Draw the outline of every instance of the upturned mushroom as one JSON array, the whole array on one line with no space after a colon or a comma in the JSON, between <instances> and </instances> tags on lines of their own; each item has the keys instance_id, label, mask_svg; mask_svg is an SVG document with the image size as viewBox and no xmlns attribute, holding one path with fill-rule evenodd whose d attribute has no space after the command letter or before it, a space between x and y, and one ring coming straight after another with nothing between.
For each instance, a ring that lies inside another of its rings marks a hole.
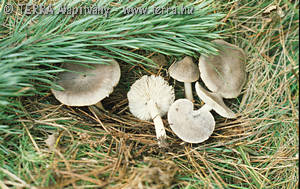
<instances>
[{"instance_id":1,"label":"upturned mushroom","mask_svg":"<svg viewBox=\"0 0 300 189\"><path fill-rule=\"evenodd\" d=\"M110 59L104 63L106 64L86 64L90 67L76 64L66 63L62 67L71 71L66 71L58 74L58 78L57 82L64 90L60 90L50 89L56 98L58 100L62 103L69 106L86 106L95 105L103 110L101 100L109 96L112 92L114 87L118 84L121 74L119 64L114 59Z\"/></svg>"},{"instance_id":2,"label":"upturned mushroom","mask_svg":"<svg viewBox=\"0 0 300 189\"><path fill-rule=\"evenodd\" d=\"M224 98L236 98L240 94L246 79L245 62L246 56L243 50L236 46L226 42L222 40L214 40L213 42L221 46L221 48L218 55L207 55L209 56L201 55L199 60L199 64L200 76L202 80L209 90L213 92L218 94Z\"/></svg>"},{"instance_id":3,"label":"upturned mushroom","mask_svg":"<svg viewBox=\"0 0 300 189\"><path fill-rule=\"evenodd\" d=\"M200 143L206 140L210 137L214 130L215 126L215 121L212 115L207 109L202 107L198 110L194 111L193 108L193 104L190 100L186 99L177 99L171 106L168 112L168 121L173 132L181 139L186 142L193 143Z\"/></svg>"},{"instance_id":4,"label":"upturned mushroom","mask_svg":"<svg viewBox=\"0 0 300 189\"><path fill-rule=\"evenodd\" d=\"M191 57L187 56L185 58L180 61L174 63L169 67L168 71L171 77L178 81L183 82L184 82L185 95L187 99L188 99L193 102L192 85L191 83L197 81L199 78L199 70L197 66L193 61Z\"/></svg>"},{"instance_id":5,"label":"upturned mushroom","mask_svg":"<svg viewBox=\"0 0 300 189\"><path fill-rule=\"evenodd\" d=\"M214 110L217 113L222 116L226 118L235 118L236 116L234 112L227 107L223 101L222 97L218 94L209 92L202 87L201 86L198 81L195 85L196 92L200 99L204 101L205 105L202 106L201 109L208 111Z\"/></svg>"},{"instance_id":6,"label":"upturned mushroom","mask_svg":"<svg viewBox=\"0 0 300 189\"><path fill-rule=\"evenodd\" d=\"M127 95L129 104L129 109L132 114L138 118L142 120L153 120L155 128L157 140L160 147L164 147L167 145L166 140L166 133L163 122L161 117L165 115L169 109L170 105L174 102L175 98L174 91L173 87L168 85L168 83L160 76L147 76L145 75L135 82L131 87Z\"/></svg>"}]
</instances>

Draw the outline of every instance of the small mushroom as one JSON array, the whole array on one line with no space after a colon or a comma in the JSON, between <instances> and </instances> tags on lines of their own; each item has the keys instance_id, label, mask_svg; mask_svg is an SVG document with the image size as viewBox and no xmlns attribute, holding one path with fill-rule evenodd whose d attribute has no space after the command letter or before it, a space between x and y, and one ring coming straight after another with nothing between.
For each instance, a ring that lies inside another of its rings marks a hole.
<instances>
[{"instance_id":1,"label":"small mushroom","mask_svg":"<svg viewBox=\"0 0 300 189\"><path fill-rule=\"evenodd\" d=\"M177 99L171 106L168 112L168 121L173 132L181 139L186 142L193 143L200 143L206 140L210 137L214 130L215 126L215 122L214 118L211 113L204 108L200 108L199 110L193 111L193 104L190 100L186 99Z\"/></svg>"},{"instance_id":2,"label":"small mushroom","mask_svg":"<svg viewBox=\"0 0 300 189\"><path fill-rule=\"evenodd\" d=\"M236 98L240 94L246 79L245 62L246 55L242 49L236 46L226 42L222 40L214 40L213 42L221 46L222 47L219 52L219 55L211 55L207 56L201 55L199 62L200 77L209 90L215 93L219 94L224 98Z\"/></svg>"},{"instance_id":3,"label":"small mushroom","mask_svg":"<svg viewBox=\"0 0 300 189\"><path fill-rule=\"evenodd\" d=\"M167 64L167 60L165 56L161 54L158 54L153 56L152 55L151 60L159 66L166 66Z\"/></svg>"},{"instance_id":4,"label":"small mushroom","mask_svg":"<svg viewBox=\"0 0 300 189\"><path fill-rule=\"evenodd\" d=\"M92 66L93 68L88 67L76 64L66 63L62 66L72 72L66 71L58 74L58 78L57 82L64 90L62 91L51 89L52 92L56 98L58 100L62 103L69 106L86 106L95 105L100 108L103 109L101 102L101 100L108 96L112 92L114 87L118 84L121 74L119 65L114 59L110 59L108 64L87 64L88 66Z\"/></svg>"},{"instance_id":5,"label":"small mushroom","mask_svg":"<svg viewBox=\"0 0 300 189\"><path fill-rule=\"evenodd\" d=\"M162 120L161 116L165 115L169 109L170 105L174 102L175 98L174 91L173 87L168 85L168 83L160 76L156 76L150 75L152 76L143 76L132 85L127 95L129 104L129 109L132 114L138 118L142 120L153 120L154 122L156 134L159 146L163 147L167 145L166 140L166 134L164 126Z\"/></svg>"},{"instance_id":6,"label":"small mushroom","mask_svg":"<svg viewBox=\"0 0 300 189\"><path fill-rule=\"evenodd\" d=\"M183 82L184 82L185 94L186 98L193 102L192 86L191 83L197 81L199 78L199 70L197 66L193 61L191 57L187 56L185 58L180 61L174 63L170 66L168 70L171 77L178 81Z\"/></svg>"},{"instance_id":7,"label":"small mushroom","mask_svg":"<svg viewBox=\"0 0 300 189\"><path fill-rule=\"evenodd\" d=\"M236 117L235 113L228 108L223 101L222 97L218 94L209 92L202 87L201 86L197 81L195 85L196 92L200 99L204 101L205 105L200 109L206 109L204 110L209 111L213 109L216 112L220 115L227 118L234 118Z\"/></svg>"}]
</instances>

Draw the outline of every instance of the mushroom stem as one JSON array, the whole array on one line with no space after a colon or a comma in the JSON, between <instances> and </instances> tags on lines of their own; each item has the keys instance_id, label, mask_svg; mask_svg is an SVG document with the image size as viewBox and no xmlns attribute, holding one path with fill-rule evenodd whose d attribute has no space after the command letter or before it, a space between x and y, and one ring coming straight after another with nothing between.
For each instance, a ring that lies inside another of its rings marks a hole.
<instances>
[{"instance_id":1,"label":"mushroom stem","mask_svg":"<svg viewBox=\"0 0 300 189\"><path fill-rule=\"evenodd\" d=\"M166 145L166 133L163 122L156 105L153 100L150 100L149 103L150 113L154 123L156 134L157 139L158 141L158 145L161 147L165 147Z\"/></svg>"},{"instance_id":2,"label":"mushroom stem","mask_svg":"<svg viewBox=\"0 0 300 189\"><path fill-rule=\"evenodd\" d=\"M211 111L212 109L212 107L207 104L205 104L198 110L201 111L199 110L204 111Z\"/></svg>"},{"instance_id":3,"label":"mushroom stem","mask_svg":"<svg viewBox=\"0 0 300 189\"><path fill-rule=\"evenodd\" d=\"M196 92L200 99L204 101L206 106L206 104L207 104L217 113L223 117L233 119L231 118L236 118L236 117L235 113L226 106L221 95L216 93L209 92L202 87L200 86L199 82L196 82L195 86Z\"/></svg>"},{"instance_id":4,"label":"mushroom stem","mask_svg":"<svg viewBox=\"0 0 300 189\"><path fill-rule=\"evenodd\" d=\"M212 107L207 104L204 104L201 108L193 112L193 115L196 116L200 114L202 113L200 112L207 111L208 112L212 110Z\"/></svg>"},{"instance_id":5,"label":"mushroom stem","mask_svg":"<svg viewBox=\"0 0 300 189\"><path fill-rule=\"evenodd\" d=\"M186 98L192 102L193 102L192 86L191 82L184 82L185 94Z\"/></svg>"}]
</instances>

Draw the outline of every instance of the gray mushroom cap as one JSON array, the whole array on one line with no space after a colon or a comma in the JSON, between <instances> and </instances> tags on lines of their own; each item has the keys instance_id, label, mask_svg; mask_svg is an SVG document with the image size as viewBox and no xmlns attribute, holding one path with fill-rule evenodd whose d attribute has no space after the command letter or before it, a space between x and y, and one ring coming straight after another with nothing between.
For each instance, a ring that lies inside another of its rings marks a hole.
<instances>
[{"instance_id":1,"label":"gray mushroom cap","mask_svg":"<svg viewBox=\"0 0 300 189\"><path fill-rule=\"evenodd\" d=\"M205 110L195 111L193 109L193 104L190 100L186 99L177 99L171 106L168 113L168 121L173 132L181 139L186 142L193 143L200 143L206 140L210 137L214 130L215 126L215 122L214 118L210 112Z\"/></svg>"},{"instance_id":2,"label":"gray mushroom cap","mask_svg":"<svg viewBox=\"0 0 300 189\"><path fill-rule=\"evenodd\" d=\"M190 82L190 83L198 80L199 78L199 70L197 66L193 61L191 57L187 56L185 58L179 61L174 63L170 66L168 70L171 77L178 81L183 82Z\"/></svg>"},{"instance_id":3,"label":"gray mushroom cap","mask_svg":"<svg viewBox=\"0 0 300 189\"><path fill-rule=\"evenodd\" d=\"M93 105L97 103L106 97L112 92L114 87L118 84L121 74L119 65L114 59L110 59L110 61L105 64L86 64L94 68L88 68L88 67L76 64L66 63L62 66L65 68L73 72L66 71L58 74L58 78L57 83L65 89L62 91L51 89L51 90L55 97L62 103L71 106L86 106Z\"/></svg>"},{"instance_id":4,"label":"gray mushroom cap","mask_svg":"<svg viewBox=\"0 0 300 189\"><path fill-rule=\"evenodd\" d=\"M220 94L224 98L236 98L240 93L245 82L246 77L245 66L245 62L246 56L243 50L236 46L226 42L222 40L214 40L213 42L222 46L221 50L219 51L219 55L211 55L207 56L201 55L199 62L200 77L210 91Z\"/></svg>"}]
</instances>

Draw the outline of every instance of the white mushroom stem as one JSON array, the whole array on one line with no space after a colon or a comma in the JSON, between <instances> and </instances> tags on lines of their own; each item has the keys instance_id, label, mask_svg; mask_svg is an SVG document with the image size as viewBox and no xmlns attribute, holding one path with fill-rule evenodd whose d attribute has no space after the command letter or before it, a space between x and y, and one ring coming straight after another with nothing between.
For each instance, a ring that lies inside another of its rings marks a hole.
<instances>
[{"instance_id":1,"label":"white mushroom stem","mask_svg":"<svg viewBox=\"0 0 300 189\"><path fill-rule=\"evenodd\" d=\"M202 99L205 103L204 107L203 105L204 110L209 110L214 109L214 111L223 117L233 119L231 118L236 118L236 117L235 113L226 106L220 94L214 93L209 92L200 86L199 82L197 82L195 86L196 92L200 99ZM199 112L201 112L202 108L201 109L200 107ZM205 107L207 105L210 107Z\"/></svg>"},{"instance_id":2,"label":"white mushroom stem","mask_svg":"<svg viewBox=\"0 0 300 189\"><path fill-rule=\"evenodd\" d=\"M197 116L198 115L202 113L200 112L207 111L208 112L212 110L212 107L207 104L204 105L199 109L193 112L193 116Z\"/></svg>"},{"instance_id":3,"label":"white mushroom stem","mask_svg":"<svg viewBox=\"0 0 300 189\"><path fill-rule=\"evenodd\" d=\"M156 135L158 142L159 146L163 147L165 144L166 137L166 133L161 116L160 115L155 102L152 100L150 100L148 104L150 109L150 113L154 123L156 134Z\"/></svg>"},{"instance_id":4,"label":"white mushroom stem","mask_svg":"<svg viewBox=\"0 0 300 189\"><path fill-rule=\"evenodd\" d=\"M186 98L192 102L193 102L192 86L191 82L184 82L185 94Z\"/></svg>"}]
</instances>

